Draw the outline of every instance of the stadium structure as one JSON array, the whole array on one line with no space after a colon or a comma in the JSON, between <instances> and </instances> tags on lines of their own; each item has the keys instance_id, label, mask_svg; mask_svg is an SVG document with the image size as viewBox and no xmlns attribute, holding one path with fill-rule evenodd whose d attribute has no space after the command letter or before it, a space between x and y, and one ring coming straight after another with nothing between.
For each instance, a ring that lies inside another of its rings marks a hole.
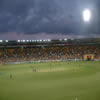
<instances>
[{"instance_id":1,"label":"stadium structure","mask_svg":"<svg viewBox=\"0 0 100 100\"><path fill-rule=\"evenodd\" d=\"M0 59L1 63L3 63L24 62L42 61L67 61L71 60L75 61L86 60L100 60L100 39L98 38L85 38L83 39L68 39L50 40L51 39L43 40L14 40L10 41L6 40L0 40Z\"/></svg>"},{"instance_id":2,"label":"stadium structure","mask_svg":"<svg viewBox=\"0 0 100 100\"><path fill-rule=\"evenodd\" d=\"M0 40L0 100L100 100L100 39L98 38L93 39L89 38L84 38L86 39L68 39L52 40L48 39L46 40L16 40L12 41L4 40Z\"/></svg>"}]
</instances>

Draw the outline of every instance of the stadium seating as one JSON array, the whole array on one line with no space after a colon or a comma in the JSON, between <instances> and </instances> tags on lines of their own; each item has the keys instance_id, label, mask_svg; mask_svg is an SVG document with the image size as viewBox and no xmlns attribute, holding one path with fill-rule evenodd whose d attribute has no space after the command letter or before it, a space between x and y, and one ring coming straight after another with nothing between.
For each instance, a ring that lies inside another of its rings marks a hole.
<instances>
[{"instance_id":1,"label":"stadium seating","mask_svg":"<svg viewBox=\"0 0 100 100\"><path fill-rule=\"evenodd\" d=\"M94 55L94 59L100 59L100 48L99 46L91 45L83 45L85 46L81 45L83 46L79 45L68 45L66 46L54 46L38 47L26 47L20 48L22 47L14 48L15 47L11 48L13 47L7 48L0 48L0 61L3 62L13 62L26 61L30 61L45 60L53 60L68 59L85 59L83 58L85 54L92 54Z\"/></svg>"}]
</instances>

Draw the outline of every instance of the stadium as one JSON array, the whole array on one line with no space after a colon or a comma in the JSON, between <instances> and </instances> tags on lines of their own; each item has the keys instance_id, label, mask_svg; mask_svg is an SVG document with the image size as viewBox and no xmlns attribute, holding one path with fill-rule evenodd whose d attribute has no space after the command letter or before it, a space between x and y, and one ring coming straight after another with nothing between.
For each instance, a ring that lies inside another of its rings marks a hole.
<instances>
[{"instance_id":1,"label":"stadium","mask_svg":"<svg viewBox=\"0 0 100 100\"><path fill-rule=\"evenodd\" d=\"M0 100L100 100L100 0L0 0Z\"/></svg>"},{"instance_id":2,"label":"stadium","mask_svg":"<svg viewBox=\"0 0 100 100\"><path fill-rule=\"evenodd\" d=\"M24 62L41 61L39 62L48 61L70 61L68 60L75 61L80 61L87 60L91 61L94 60L99 61L100 59L100 39L98 38L94 39L71 39L49 40L51 39L43 40L24 40L10 41L4 40L6 41L1 40L0 47L0 57L1 63L3 63L7 64L15 62L16 63Z\"/></svg>"},{"instance_id":3,"label":"stadium","mask_svg":"<svg viewBox=\"0 0 100 100\"><path fill-rule=\"evenodd\" d=\"M13 41L4 40L0 40L0 100L99 100L100 98L100 67L100 39L98 38L84 38L82 39L69 39L49 40L51 39L43 40L17 40Z\"/></svg>"}]
</instances>

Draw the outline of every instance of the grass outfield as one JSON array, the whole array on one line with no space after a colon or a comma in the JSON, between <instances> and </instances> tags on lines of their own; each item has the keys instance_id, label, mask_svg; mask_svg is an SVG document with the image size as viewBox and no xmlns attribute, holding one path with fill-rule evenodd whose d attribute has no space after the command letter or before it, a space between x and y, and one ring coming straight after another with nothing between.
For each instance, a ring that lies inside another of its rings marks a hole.
<instances>
[{"instance_id":1,"label":"grass outfield","mask_svg":"<svg viewBox=\"0 0 100 100\"><path fill-rule=\"evenodd\" d=\"M42 63L28 64L12 65L8 65L0 66L0 100L100 100L100 62L53 62L51 63ZM36 70L36 72L33 71Z\"/></svg>"}]
</instances>

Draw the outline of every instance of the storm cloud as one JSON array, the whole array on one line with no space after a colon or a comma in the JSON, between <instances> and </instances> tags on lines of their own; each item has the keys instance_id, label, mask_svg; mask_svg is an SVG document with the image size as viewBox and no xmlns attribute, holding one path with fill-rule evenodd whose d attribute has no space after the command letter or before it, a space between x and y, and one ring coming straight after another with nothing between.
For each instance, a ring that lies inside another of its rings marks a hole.
<instances>
[{"instance_id":1,"label":"storm cloud","mask_svg":"<svg viewBox=\"0 0 100 100\"><path fill-rule=\"evenodd\" d=\"M24 36L24 34L29 35L37 35L44 32L44 33L49 34L57 34L57 32L59 36L59 34L70 35L84 34L86 35L87 33L92 34L100 34L100 29L99 27L100 23L99 14L100 16L99 9L100 11L99 5L100 7L100 1L96 0L0 0L0 35L8 35L8 33L14 33L18 34L18 35L23 33L23 38ZM92 13L94 17L92 17L92 21L88 24L85 24L83 21L82 16L82 12L85 8L89 8L93 13ZM17 38L17 35L16 36Z\"/></svg>"}]
</instances>

